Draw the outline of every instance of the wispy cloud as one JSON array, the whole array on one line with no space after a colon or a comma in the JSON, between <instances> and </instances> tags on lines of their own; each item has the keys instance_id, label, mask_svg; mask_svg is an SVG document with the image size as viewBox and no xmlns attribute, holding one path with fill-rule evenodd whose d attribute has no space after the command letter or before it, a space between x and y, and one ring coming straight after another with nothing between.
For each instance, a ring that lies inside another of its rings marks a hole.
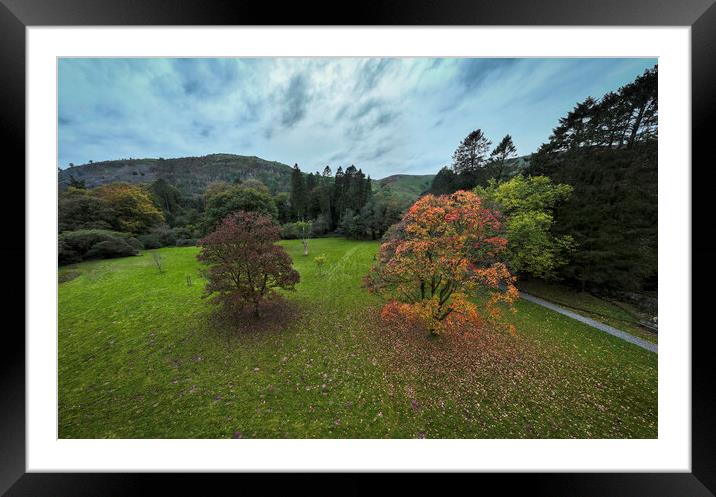
<instances>
[{"instance_id":1,"label":"wispy cloud","mask_svg":"<svg viewBox=\"0 0 716 497\"><path fill-rule=\"evenodd\" d=\"M626 83L657 62L653 59L562 59L276 58L82 59L60 59L59 70L59 166L126 157L173 157L224 152L258 156L291 164L298 162L304 170L322 170L327 163L333 168L354 164L376 178L398 173L431 174L447 163L460 140L474 128L481 128L495 142L508 133L512 135L520 154L533 152L547 138L560 117L586 96L599 96Z\"/></svg>"}]
</instances>

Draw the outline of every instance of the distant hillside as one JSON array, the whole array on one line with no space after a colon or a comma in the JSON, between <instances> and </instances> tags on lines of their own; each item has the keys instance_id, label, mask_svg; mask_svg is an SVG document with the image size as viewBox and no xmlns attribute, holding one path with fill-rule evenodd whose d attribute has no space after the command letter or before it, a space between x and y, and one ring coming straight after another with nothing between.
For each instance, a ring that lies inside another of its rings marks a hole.
<instances>
[{"instance_id":1,"label":"distant hillside","mask_svg":"<svg viewBox=\"0 0 716 497\"><path fill-rule=\"evenodd\" d=\"M201 194L209 182L221 180L231 182L238 180L257 179L264 183L272 192L289 191L290 183L291 167L285 164L260 158L227 154L213 154L201 157L190 157L170 159L127 159L99 162L72 167L59 171L58 180L60 187L66 186L73 176L75 180L84 181L87 187L91 188L111 182L149 183L159 178L163 178L187 194Z\"/></svg>"},{"instance_id":2,"label":"distant hillside","mask_svg":"<svg viewBox=\"0 0 716 497\"><path fill-rule=\"evenodd\" d=\"M397 174L375 181L378 186L377 191L388 192L388 191L394 195L412 202L429 189L435 175L417 175Z\"/></svg>"},{"instance_id":3,"label":"distant hillside","mask_svg":"<svg viewBox=\"0 0 716 497\"><path fill-rule=\"evenodd\" d=\"M237 180L257 179L266 185L272 193L290 191L290 180L292 167L279 162L265 160L257 157L228 154L213 154L200 157L189 157L169 159L126 159L98 162L70 167L59 171L58 182L61 189L66 187L73 178L78 181L83 181L89 189L111 182L150 183L159 178L164 179L188 195L200 195L211 181L222 181L233 182ZM374 181L375 191L391 194L411 202L430 187L434 175L416 175L398 174Z\"/></svg>"}]
</instances>

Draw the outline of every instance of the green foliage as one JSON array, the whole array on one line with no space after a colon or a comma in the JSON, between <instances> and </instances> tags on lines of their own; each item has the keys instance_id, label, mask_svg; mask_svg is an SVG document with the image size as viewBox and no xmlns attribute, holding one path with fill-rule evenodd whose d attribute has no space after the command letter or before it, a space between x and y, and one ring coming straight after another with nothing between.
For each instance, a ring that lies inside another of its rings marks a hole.
<instances>
[{"instance_id":1,"label":"green foliage","mask_svg":"<svg viewBox=\"0 0 716 497\"><path fill-rule=\"evenodd\" d=\"M658 204L657 142L650 142L629 148L577 150L563 154L553 164L552 178L556 181L568 183L573 186L574 192L570 199L555 211L554 232L559 235L571 235L578 246L569 263L561 270L563 276L583 289L617 290L636 291L657 289Z\"/></svg>"},{"instance_id":2,"label":"green foliage","mask_svg":"<svg viewBox=\"0 0 716 497\"><path fill-rule=\"evenodd\" d=\"M125 239L126 242L137 251L144 250L144 246L142 242L138 239L134 237L129 237Z\"/></svg>"},{"instance_id":3,"label":"green foliage","mask_svg":"<svg viewBox=\"0 0 716 497\"><path fill-rule=\"evenodd\" d=\"M554 129L549 141L534 155L529 168L531 174L547 175L554 181L573 185L574 192L570 199L555 211L555 234L572 236L577 246L571 261L561 271L562 277L584 289L631 291L655 290L657 286L657 244L658 234L657 87L658 71L656 65L631 83L597 101L590 98L579 104Z\"/></svg>"},{"instance_id":4,"label":"green foliage","mask_svg":"<svg viewBox=\"0 0 716 497\"><path fill-rule=\"evenodd\" d=\"M129 244L126 240L117 238L116 239L106 240L93 245L91 249L84 256L85 259L103 259L119 257L125 257L139 254L138 250Z\"/></svg>"},{"instance_id":5,"label":"green foliage","mask_svg":"<svg viewBox=\"0 0 716 497\"><path fill-rule=\"evenodd\" d=\"M490 147L491 143L479 129L470 133L460 144L453 155L453 163L451 167L447 166L443 167L434 178L428 192L437 195L449 194L461 190L469 190L477 186L485 186L492 180L500 182L520 173L524 168L527 161L525 157L516 157L516 149L510 135L506 135L490 153Z\"/></svg>"},{"instance_id":6,"label":"green foliage","mask_svg":"<svg viewBox=\"0 0 716 497\"><path fill-rule=\"evenodd\" d=\"M324 267L326 263L327 259L326 255L325 254L321 254L321 255L314 257L313 260L318 270L319 274L323 274Z\"/></svg>"},{"instance_id":7,"label":"green foliage","mask_svg":"<svg viewBox=\"0 0 716 497\"><path fill-rule=\"evenodd\" d=\"M182 207L182 196L178 189L171 185L163 178L159 178L148 186L156 206L162 210L164 217L170 225L174 224L175 217L181 213Z\"/></svg>"},{"instance_id":8,"label":"green foliage","mask_svg":"<svg viewBox=\"0 0 716 497\"><path fill-rule=\"evenodd\" d=\"M554 222L553 215L554 209L568 198L572 191L572 187L565 184L554 184L549 178L542 176L526 178L519 175L506 182L499 183L494 179L490 180L487 187L477 187L473 191L483 199L498 208L506 217L507 258L509 267L513 272L530 275L535 277L552 278L556 276L556 271L567 262L567 257L573 248L573 240L570 235L554 236L551 231Z\"/></svg>"},{"instance_id":9,"label":"green foliage","mask_svg":"<svg viewBox=\"0 0 716 497\"><path fill-rule=\"evenodd\" d=\"M87 230L66 231L60 234L58 240L58 261L60 265L70 264L91 258L104 258L128 256L137 254L140 248L137 244L138 241L129 234L106 230L93 229Z\"/></svg>"},{"instance_id":10,"label":"green foliage","mask_svg":"<svg viewBox=\"0 0 716 497\"><path fill-rule=\"evenodd\" d=\"M138 238L142 243L146 249L154 249L163 247L176 245L177 237L175 231L165 225L163 226L158 226L154 228L148 233L138 236Z\"/></svg>"},{"instance_id":11,"label":"green foliage","mask_svg":"<svg viewBox=\"0 0 716 497\"><path fill-rule=\"evenodd\" d=\"M107 202L114 214L112 221L112 227L120 231L134 233L146 233L151 227L164 222L164 215L154 204L149 193L144 189L138 186L125 183L112 183L95 188L92 193L99 198Z\"/></svg>"},{"instance_id":12,"label":"green foliage","mask_svg":"<svg viewBox=\"0 0 716 497\"><path fill-rule=\"evenodd\" d=\"M58 228L59 232L88 229L110 229L115 223L116 215L109 202L95 195L91 192L83 188L68 187L68 189L59 193L58 204Z\"/></svg>"},{"instance_id":13,"label":"green foliage","mask_svg":"<svg viewBox=\"0 0 716 497\"><path fill-rule=\"evenodd\" d=\"M177 247L185 247L196 246L198 239L196 238L190 238L186 239L177 239L176 244Z\"/></svg>"},{"instance_id":14,"label":"green foliage","mask_svg":"<svg viewBox=\"0 0 716 497\"><path fill-rule=\"evenodd\" d=\"M467 135L461 142L453 154L453 170L458 174L466 174L470 175L478 173L479 170L485 167L487 163L489 150L491 143L480 129L476 129Z\"/></svg>"},{"instance_id":15,"label":"green foliage","mask_svg":"<svg viewBox=\"0 0 716 497\"><path fill-rule=\"evenodd\" d=\"M505 170L508 160L516 158L516 149L510 135L508 133L493 150L490 155L489 167L494 171L495 178L498 183L504 179Z\"/></svg>"},{"instance_id":16,"label":"green foliage","mask_svg":"<svg viewBox=\"0 0 716 497\"><path fill-rule=\"evenodd\" d=\"M307 216L308 194L306 184L303 174L297 164L295 164L292 170L291 177L291 195L290 200L293 218L296 219L302 219Z\"/></svg>"},{"instance_id":17,"label":"green foliage","mask_svg":"<svg viewBox=\"0 0 716 497\"><path fill-rule=\"evenodd\" d=\"M253 178L249 178L241 183L241 186L246 189L252 189L264 193L268 194L269 190L267 186L259 180Z\"/></svg>"},{"instance_id":18,"label":"green foliage","mask_svg":"<svg viewBox=\"0 0 716 497\"><path fill-rule=\"evenodd\" d=\"M206 206L204 218L204 232L211 232L218 224L218 223L229 215L241 211L252 212L256 212L269 215L275 220L279 214L275 203L272 197L267 193L251 189L243 188L240 184L226 189L222 189L208 198L206 202Z\"/></svg>"}]
</instances>

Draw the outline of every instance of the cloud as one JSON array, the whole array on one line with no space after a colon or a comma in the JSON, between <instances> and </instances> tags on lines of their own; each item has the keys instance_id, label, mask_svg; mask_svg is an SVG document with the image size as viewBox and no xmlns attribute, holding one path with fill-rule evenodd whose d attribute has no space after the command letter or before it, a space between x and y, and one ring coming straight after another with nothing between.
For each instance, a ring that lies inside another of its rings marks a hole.
<instances>
[{"instance_id":1,"label":"cloud","mask_svg":"<svg viewBox=\"0 0 716 497\"><path fill-rule=\"evenodd\" d=\"M484 58L468 58L461 60L460 65L459 78L466 90L472 90L478 87L486 81L490 76L494 77L496 73L503 72L521 59Z\"/></svg>"},{"instance_id":2,"label":"cloud","mask_svg":"<svg viewBox=\"0 0 716 497\"><path fill-rule=\"evenodd\" d=\"M342 58L180 58L138 58L124 59L62 58L59 63L59 147L58 166L129 157L180 157L222 152L253 155L290 164L298 163L306 171L354 164L375 179L399 173L425 174L437 172L450 158L459 141L472 130L480 127L494 143L507 133L511 134L520 154L532 153L548 137L557 120L588 94L597 97L624 84L657 62L653 59L514 59Z\"/></svg>"},{"instance_id":3,"label":"cloud","mask_svg":"<svg viewBox=\"0 0 716 497\"><path fill-rule=\"evenodd\" d=\"M284 110L282 115L281 122L284 126L289 127L293 126L304 118L309 101L307 78L303 74L299 74L292 77L286 90L284 97Z\"/></svg>"}]
</instances>

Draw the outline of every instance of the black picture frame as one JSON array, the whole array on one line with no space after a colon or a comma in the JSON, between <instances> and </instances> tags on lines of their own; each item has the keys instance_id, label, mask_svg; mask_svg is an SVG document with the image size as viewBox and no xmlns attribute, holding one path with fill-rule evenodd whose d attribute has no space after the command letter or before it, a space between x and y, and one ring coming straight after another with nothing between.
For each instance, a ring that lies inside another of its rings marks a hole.
<instances>
[{"instance_id":1,"label":"black picture frame","mask_svg":"<svg viewBox=\"0 0 716 497\"><path fill-rule=\"evenodd\" d=\"M25 154L25 28L29 26L204 25L347 25L381 25L690 26L692 47L692 163L699 167L692 167L692 267L697 267L700 281L714 281L713 262L716 248L705 235L697 235L696 226L709 226L710 206L706 188L713 184L713 154L707 128L716 115L716 0L608 0L474 1L462 0L378 1L344 4L323 2L275 4L254 1L108 0L0 0L0 139L5 158L12 157L4 165L5 192L1 196L5 213L16 213L25 185L23 169ZM25 339L19 323L11 324L6 311L0 348L3 352L0 369L0 493L10 496L158 495L173 494L205 495L218 492L222 486L234 494L260 484L263 492L274 489L276 485L290 487L292 492L316 488L312 476L290 475L263 477L241 474L97 474L25 473ZM613 473L559 474L519 473L450 475L449 484L469 477L468 489L500 488L500 493L524 493L555 496L708 496L716 492L716 405L712 382L715 364L708 343L711 328L706 320L692 328L692 473ZM7 311L19 312L26 296L16 287L25 278L18 260L25 260L25 237L6 235L0 250L9 267L5 275L12 285L4 302ZM327 480L341 494L354 494L372 491L383 486L384 475L333 475ZM445 491L446 475L428 483L426 475L403 475L403 490L438 488ZM711 295L694 284L692 294L693 317L703 317ZM6 233L24 233L24 219L12 216L16 225Z\"/></svg>"}]
</instances>

